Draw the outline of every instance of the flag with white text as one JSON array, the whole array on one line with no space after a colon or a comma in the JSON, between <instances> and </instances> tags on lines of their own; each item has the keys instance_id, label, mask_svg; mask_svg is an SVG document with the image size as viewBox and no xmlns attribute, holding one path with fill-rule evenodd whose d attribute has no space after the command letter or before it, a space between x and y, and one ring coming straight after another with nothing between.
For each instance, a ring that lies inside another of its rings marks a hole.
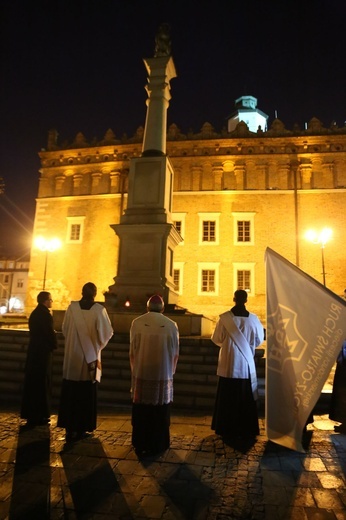
<instances>
[{"instance_id":1,"label":"flag with white text","mask_svg":"<svg viewBox=\"0 0 346 520\"><path fill-rule=\"evenodd\" d=\"M321 394L324 385L340 351L343 341L346 337L346 302L341 298L271 249L266 248L267 336L266 367L266 433L269 440L294 450L303 451L302 442L302 435L307 420Z\"/></svg>"}]
</instances>

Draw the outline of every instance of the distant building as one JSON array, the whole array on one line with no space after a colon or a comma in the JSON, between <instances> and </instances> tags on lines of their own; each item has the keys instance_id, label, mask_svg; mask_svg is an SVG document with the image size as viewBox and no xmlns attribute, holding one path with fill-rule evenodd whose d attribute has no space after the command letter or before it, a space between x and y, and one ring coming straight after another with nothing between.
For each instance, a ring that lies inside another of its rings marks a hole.
<instances>
[{"instance_id":1,"label":"distant building","mask_svg":"<svg viewBox=\"0 0 346 520\"><path fill-rule=\"evenodd\" d=\"M25 310L25 302L28 282L29 260L28 256L17 259L9 258L0 258L0 314L9 313L23 313Z\"/></svg>"},{"instance_id":2,"label":"distant building","mask_svg":"<svg viewBox=\"0 0 346 520\"><path fill-rule=\"evenodd\" d=\"M227 126L228 132L233 132L236 128L239 122L244 121L251 132L257 132L259 129L263 131L267 131L267 124L268 116L261 111L262 110L257 109L257 99L252 96L242 96L235 101L236 111L229 116Z\"/></svg>"},{"instance_id":3,"label":"distant building","mask_svg":"<svg viewBox=\"0 0 346 520\"><path fill-rule=\"evenodd\" d=\"M174 123L167 128L167 152L174 169L173 204L173 220L183 239L174 252L174 281L179 294L178 304L190 311L214 318L220 313L231 307L234 289L243 288L249 292L249 308L265 319L265 269L264 258L266 247L273 249L322 283L321 246L307 241L304 236L307 229L329 227L333 232L332 240L324 247L326 285L337 294L343 294L346 278L344 239L346 224L346 127L326 127L314 117L305 128L286 129L283 123L276 118L266 130L267 116L257 109L257 100L250 95L237 99L239 121L234 128L235 116L230 117L228 130L219 132L206 122L199 133L183 134ZM63 248L46 255L32 247L28 288L28 307L34 308L36 296L45 278L46 289L52 292L55 309L65 309L71 299L79 299L82 285L88 281L94 282L99 290L98 299L103 301L103 293L112 285L117 274L119 239L111 226L118 223L127 203L129 160L141 155L143 130L141 126L133 137L120 139L109 129L102 140L90 142L80 132L70 144L62 144L55 129L49 132L47 149L40 152L41 166L34 230L34 236L57 237L63 242ZM248 125L242 118L246 113L255 117ZM146 259L143 255L143 270L146 271Z\"/></svg>"}]
</instances>

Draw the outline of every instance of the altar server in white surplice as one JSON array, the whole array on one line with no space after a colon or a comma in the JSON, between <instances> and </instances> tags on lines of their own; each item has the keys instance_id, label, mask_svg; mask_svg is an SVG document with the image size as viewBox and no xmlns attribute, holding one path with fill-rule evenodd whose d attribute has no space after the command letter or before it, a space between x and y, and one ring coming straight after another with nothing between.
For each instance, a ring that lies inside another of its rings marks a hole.
<instances>
[{"instance_id":1,"label":"altar server in white surplice","mask_svg":"<svg viewBox=\"0 0 346 520\"><path fill-rule=\"evenodd\" d=\"M160 295L153 295L147 302L147 313L133 320L130 331L130 361L132 376L132 386L131 390L132 402L132 443L138 456L150 456L164 451L170 447L170 406L173 399L173 376L176 369L179 353L179 331L176 323L162 314L164 310L164 302Z\"/></svg>"},{"instance_id":2,"label":"altar server in white surplice","mask_svg":"<svg viewBox=\"0 0 346 520\"><path fill-rule=\"evenodd\" d=\"M212 422L212 429L227 440L246 439L254 439L259 433L258 414L256 401L257 397L257 377L254 359L255 349L264 341L264 329L257 316L246 309L245 304L247 300L247 292L243 290L236 290L234 296L235 307L221 315L211 338L214 343L220 347L217 371L219 378Z\"/></svg>"},{"instance_id":3,"label":"altar server in white surplice","mask_svg":"<svg viewBox=\"0 0 346 520\"><path fill-rule=\"evenodd\" d=\"M65 338L65 346L63 368L63 380L57 427L66 428L66 441L76 441L95 429L97 425L97 388L101 378L101 351L106 346L113 334L113 331L109 317L104 306L93 301L98 290L93 283L89 282L83 286L81 301L72 301L66 312L62 327L62 331Z\"/></svg>"}]
</instances>

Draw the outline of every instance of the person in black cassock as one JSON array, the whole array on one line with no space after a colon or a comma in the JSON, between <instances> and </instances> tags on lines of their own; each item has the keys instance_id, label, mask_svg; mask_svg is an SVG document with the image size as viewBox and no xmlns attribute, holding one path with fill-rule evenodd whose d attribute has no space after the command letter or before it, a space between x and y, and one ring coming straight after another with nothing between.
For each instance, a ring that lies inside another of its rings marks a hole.
<instances>
[{"instance_id":1,"label":"person in black cassock","mask_svg":"<svg viewBox=\"0 0 346 520\"><path fill-rule=\"evenodd\" d=\"M50 292L43 291L38 294L37 299L38 304L29 317L29 342L25 367L25 375L20 417L27 420L27 426L32 427L49 423L51 408L51 382L52 360L52 353L57 347L57 340L53 325L53 318L49 310L52 306L53 301Z\"/></svg>"},{"instance_id":2,"label":"person in black cassock","mask_svg":"<svg viewBox=\"0 0 346 520\"><path fill-rule=\"evenodd\" d=\"M254 360L255 350L264 340L264 329L257 316L246 309L247 291L239 289L235 291L233 300L235 304L230 310L220 315L211 339L220 349L217 369L218 383L211 428L226 440L244 439L255 439L259 432L259 428L257 404L257 378Z\"/></svg>"},{"instance_id":3,"label":"person in black cassock","mask_svg":"<svg viewBox=\"0 0 346 520\"><path fill-rule=\"evenodd\" d=\"M339 433L346 434L346 340L344 340L341 350L338 356L334 377L332 394L331 398L329 414L329 418L342 424L334 425L334 430Z\"/></svg>"}]
</instances>

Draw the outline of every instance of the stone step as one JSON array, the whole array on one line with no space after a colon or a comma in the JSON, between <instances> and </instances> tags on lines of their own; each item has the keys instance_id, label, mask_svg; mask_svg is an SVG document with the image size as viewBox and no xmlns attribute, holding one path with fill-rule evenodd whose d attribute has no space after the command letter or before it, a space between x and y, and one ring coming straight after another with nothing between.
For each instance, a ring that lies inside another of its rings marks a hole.
<instances>
[{"instance_id":1,"label":"stone step","mask_svg":"<svg viewBox=\"0 0 346 520\"><path fill-rule=\"evenodd\" d=\"M179 409L201 410L212 413L217 385L216 369L219 350L209 338L187 337L180 337L180 354L174 382L174 408ZM125 334L115 334L103 353L103 374L98 393L99 405L104 408L122 405L126 406L130 405L130 397L131 375L129 361L129 337ZM13 405L19 408L23 389L24 371L28 338L28 330L23 331L0 329L0 403ZM60 397L64 348L64 342L62 334L58 334L58 350L54 352L52 378L53 385L52 394L53 407L57 408ZM264 410L265 396L265 349L261 347L256 352L256 364L259 388L259 406ZM325 408L329 401L331 391L322 393L318 404Z\"/></svg>"}]
</instances>

